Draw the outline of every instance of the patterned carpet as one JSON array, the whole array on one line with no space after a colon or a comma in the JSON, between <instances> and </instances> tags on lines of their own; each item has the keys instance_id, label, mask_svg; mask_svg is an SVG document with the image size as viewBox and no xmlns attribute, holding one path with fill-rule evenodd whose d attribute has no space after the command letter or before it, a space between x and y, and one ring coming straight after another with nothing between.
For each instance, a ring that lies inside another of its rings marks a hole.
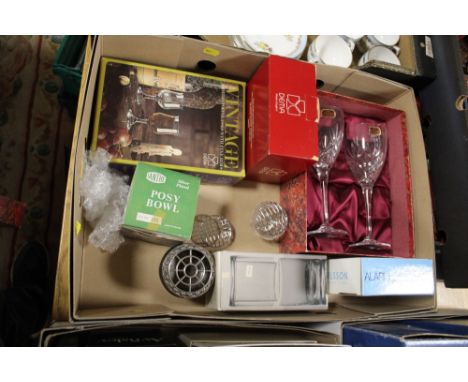
<instances>
[{"instance_id":1,"label":"patterned carpet","mask_svg":"<svg viewBox=\"0 0 468 382\"><path fill-rule=\"evenodd\" d=\"M61 88L61 79L53 74L52 66L55 55L62 39L60 36L0 36L0 194L11 199L24 202L27 206L21 227L17 229L10 226L0 225L0 289L9 285L9 271L15 254L22 244L31 239L40 240L49 250L54 265L58 248L69 151L71 144L73 121L66 111L58 102L57 96Z\"/></svg>"}]
</instances>

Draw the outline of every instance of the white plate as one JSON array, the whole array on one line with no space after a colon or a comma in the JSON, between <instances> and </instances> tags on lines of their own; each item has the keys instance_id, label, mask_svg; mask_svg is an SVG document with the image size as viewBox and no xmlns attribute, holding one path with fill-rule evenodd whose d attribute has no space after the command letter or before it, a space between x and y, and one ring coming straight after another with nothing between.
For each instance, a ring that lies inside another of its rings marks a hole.
<instances>
[{"instance_id":1,"label":"white plate","mask_svg":"<svg viewBox=\"0 0 468 382\"><path fill-rule=\"evenodd\" d=\"M233 44L238 47L253 51L263 52L293 58L300 58L307 45L307 35L237 35L235 36L231 36Z\"/></svg>"}]
</instances>

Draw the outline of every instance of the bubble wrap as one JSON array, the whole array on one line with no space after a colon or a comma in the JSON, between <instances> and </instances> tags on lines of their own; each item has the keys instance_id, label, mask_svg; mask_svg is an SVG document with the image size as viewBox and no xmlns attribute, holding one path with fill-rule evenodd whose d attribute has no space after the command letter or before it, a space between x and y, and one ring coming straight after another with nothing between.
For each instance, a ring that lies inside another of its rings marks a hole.
<instances>
[{"instance_id":1,"label":"bubble wrap","mask_svg":"<svg viewBox=\"0 0 468 382\"><path fill-rule=\"evenodd\" d=\"M83 200L83 206L85 213L85 219L92 224L94 228L89 237L89 242L96 247L104 251L111 253L115 252L124 241L123 237L120 233L120 227L122 223L129 190L129 186L126 182L128 177L119 174L111 170L108 165L111 157L105 150L98 148L94 154L89 156L80 185L80 189Z\"/></svg>"}]
</instances>

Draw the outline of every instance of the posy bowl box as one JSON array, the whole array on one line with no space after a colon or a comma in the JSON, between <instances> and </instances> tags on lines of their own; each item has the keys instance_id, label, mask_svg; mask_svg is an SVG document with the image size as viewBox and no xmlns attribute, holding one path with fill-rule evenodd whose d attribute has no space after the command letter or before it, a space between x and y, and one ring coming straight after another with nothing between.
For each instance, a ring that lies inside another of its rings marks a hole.
<instances>
[{"instance_id":1,"label":"posy bowl box","mask_svg":"<svg viewBox=\"0 0 468 382\"><path fill-rule=\"evenodd\" d=\"M172 244L190 239L192 232L197 203L200 178L143 163L139 163L136 168L129 194L122 227L124 234L148 241L163 244Z\"/></svg>"},{"instance_id":2,"label":"posy bowl box","mask_svg":"<svg viewBox=\"0 0 468 382\"><path fill-rule=\"evenodd\" d=\"M238 81L173 69L104 57L101 61L101 69L96 104L92 149L103 148L113 156L113 163L135 165L139 162L157 163L162 167L196 174L208 183L233 184L244 178L244 123L245 83Z\"/></svg>"}]
</instances>

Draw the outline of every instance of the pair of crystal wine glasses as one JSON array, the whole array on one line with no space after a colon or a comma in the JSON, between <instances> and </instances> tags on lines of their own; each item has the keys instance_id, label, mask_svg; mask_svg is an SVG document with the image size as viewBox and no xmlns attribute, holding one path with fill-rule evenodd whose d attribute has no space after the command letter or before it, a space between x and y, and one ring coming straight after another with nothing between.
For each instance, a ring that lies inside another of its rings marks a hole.
<instances>
[{"instance_id":1,"label":"pair of crystal wine glasses","mask_svg":"<svg viewBox=\"0 0 468 382\"><path fill-rule=\"evenodd\" d=\"M380 174L386 160L388 139L387 131L385 123L375 123L363 122L352 124L345 131L344 122L344 113L340 108L330 105L322 105L318 130L320 154L319 159L313 166L317 178L321 185L322 197L323 222L316 230L306 232L310 236L343 239L349 236L345 230L332 227L329 222L328 189L329 174L344 143L345 154L348 165L355 180L361 188L364 197L366 217L366 234L364 239L358 242L349 244L349 248L360 248L377 251L391 249L391 244L378 241L372 238L372 201L373 187Z\"/></svg>"}]
</instances>

